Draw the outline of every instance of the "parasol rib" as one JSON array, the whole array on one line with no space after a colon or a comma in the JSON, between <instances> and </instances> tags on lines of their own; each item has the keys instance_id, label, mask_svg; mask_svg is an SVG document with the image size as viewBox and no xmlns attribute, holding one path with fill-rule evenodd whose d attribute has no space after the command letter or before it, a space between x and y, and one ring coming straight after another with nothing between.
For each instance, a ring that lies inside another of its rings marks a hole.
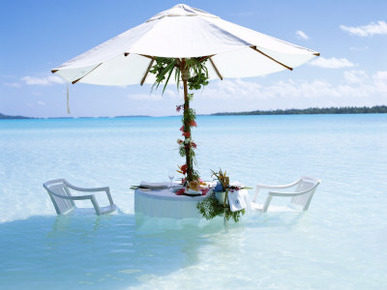
<instances>
[{"instance_id":1,"label":"parasol rib","mask_svg":"<svg viewBox=\"0 0 387 290\"><path fill-rule=\"evenodd\" d=\"M199 60L197 61L202 62L214 56L216 54L211 54L213 55L204 56L200 58L197 59Z\"/></svg>"},{"instance_id":2,"label":"parasol rib","mask_svg":"<svg viewBox=\"0 0 387 290\"><path fill-rule=\"evenodd\" d=\"M140 55L147 58L151 59L155 59L155 57L147 55L142 54L138 54ZM124 55L126 57L131 54L129 52L125 52Z\"/></svg>"},{"instance_id":3,"label":"parasol rib","mask_svg":"<svg viewBox=\"0 0 387 290\"><path fill-rule=\"evenodd\" d=\"M294 69L280 62L266 54L258 49L257 48L256 46L250 46L250 48L260 53L266 57L277 63L282 66L292 71Z\"/></svg>"},{"instance_id":4,"label":"parasol rib","mask_svg":"<svg viewBox=\"0 0 387 290\"><path fill-rule=\"evenodd\" d=\"M212 57L209 57L210 62L216 73L221 80L223 80L223 77L220 73L218 69L212 59Z\"/></svg>"},{"instance_id":5,"label":"parasol rib","mask_svg":"<svg viewBox=\"0 0 387 290\"><path fill-rule=\"evenodd\" d=\"M80 78L79 78L76 80L71 83L74 84L78 82L86 76L88 75L100 66L103 64L101 63L99 64L87 73Z\"/></svg>"},{"instance_id":6,"label":"parasol rib","mask_svg":"<svg viewBox=\"0 0 387 290\"><path fill-rule=\"evenodd\" d=\"M148 55L140 54L138 54L140 55L147 58L154 60L156 58Z\"/></svg>"},{"instance_id":7,"label":"parasol rib","mask_svg":"<svg viewBox=\"0 0 387 290\"><path fill-rule=\"evenodd\" d=\"M154 62L154 59L152 59L149 64L147 69L141 81L140 85L142 86L144 83L147 77L150 70L151 69Z\"/></svg>"}]
</instances>

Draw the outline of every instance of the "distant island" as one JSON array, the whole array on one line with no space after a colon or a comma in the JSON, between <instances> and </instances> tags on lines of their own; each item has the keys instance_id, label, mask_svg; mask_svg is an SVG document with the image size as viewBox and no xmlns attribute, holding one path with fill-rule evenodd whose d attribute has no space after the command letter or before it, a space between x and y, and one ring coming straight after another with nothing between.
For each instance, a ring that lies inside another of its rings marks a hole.
<instances>
[{"instance_id":1,"label":"distant island","mask_svg":"<svg viewBox=\"0 0 387 290\"><path fill-rule=\"evenodd\" d=\"M310 114L354 114L387 113L387 106L376 106L372 107L342 107L320 108L294 109L278 110L260 111L260 110L245 112L228 112L210 114L213 116L239 115L287 115Z\"/></svg>"},{"instance_id":2,"label":"distant island","mask_svg":"<svg viewBox=\"0 0 387 290\"><path fill-rule=\"evenodd\" d=\"M210 114L210 116L216 116L239 115L287 115L310 114L368 114L387 113L387 106L375 106L371 107L342 107L320 108L294 109L260 111L260 110L245 112L222 112L218 113ZM39 118L28 117L22 116L13 116L5 115L0 113L0 119L41 119ZM141 117L149 117L142 115L138 115L136 116L117 116L112 118L118 118ZM48 119L71 119L74 117L54 117ZM79 117L82 118L95 118L93 117ZM102 118L107 118L105 117L99 117Z\"/></svg>"},{"instance_id":3,"label":"distant island","mask_svg":"<svg viewBox=\"0 0 387 290\"><path fill-rule=\"evenodd\" d=\"M0 120L9 119L43 119L41 118L30 117L20 116L15 116L5 115L0 113ZM46 119L84 119L95 118L95 117L50 117ZM143 117L147 117L149 116L141 115L135 115L131 116L123 116L109 117L105 116L101 117L96 117L98 118L124 118Z\"/></svg>"},{"instance_id":4,"label":"distant island","mask_svg":"<svg viewBox=\"0 0 387 290\"><path fill-rule=\"evenodd\" d=\"M0 113L0 119L35 119L33 118L21 116L13 116L5 115Z\"/></svg>"}]
</instances>

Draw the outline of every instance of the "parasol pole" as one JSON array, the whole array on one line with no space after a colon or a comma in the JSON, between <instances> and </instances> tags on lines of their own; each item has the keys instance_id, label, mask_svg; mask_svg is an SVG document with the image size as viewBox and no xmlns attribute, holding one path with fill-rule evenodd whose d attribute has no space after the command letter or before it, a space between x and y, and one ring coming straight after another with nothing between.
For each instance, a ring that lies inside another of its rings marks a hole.
<instances>
[{"instance_id":1,"label":"parasol pole","mask_svg":"<svg viewBox=\"0 0 387 290\"><path fill-rule=\"evenodd\" d=\"M184 131L188 133L188 137L186 135L184 145L186 155L187 175L187 180L188 182L193 180L193 164L192 159L190 142L186 142L188 138L192 138L191 137L191 127L189 122L189 118L187 118L187 114L189 114L190 105L189 107L188 89L187 84L189 76L189 71L186 66L186 60L184 57L182 60L180 69L181 73L181 77L183 82L184 94Z\"/></svg>"}]
</instances>

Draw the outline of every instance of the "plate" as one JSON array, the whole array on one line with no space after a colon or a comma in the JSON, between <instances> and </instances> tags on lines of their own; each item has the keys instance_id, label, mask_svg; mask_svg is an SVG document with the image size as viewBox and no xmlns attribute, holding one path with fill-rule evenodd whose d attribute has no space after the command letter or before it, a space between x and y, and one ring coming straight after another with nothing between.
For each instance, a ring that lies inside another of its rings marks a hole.
<instances>
[{"instance_id":1,"label":"plate","mask_svg":"<svg viewBox=\"0 0 387 290\"><path fill-rule=\"evenodd\" d=\"M196 191L189 189L186 193L185 191L185 195L193 196L197 196L202 195L202 192Z\"/></svg>"}]
</instances>

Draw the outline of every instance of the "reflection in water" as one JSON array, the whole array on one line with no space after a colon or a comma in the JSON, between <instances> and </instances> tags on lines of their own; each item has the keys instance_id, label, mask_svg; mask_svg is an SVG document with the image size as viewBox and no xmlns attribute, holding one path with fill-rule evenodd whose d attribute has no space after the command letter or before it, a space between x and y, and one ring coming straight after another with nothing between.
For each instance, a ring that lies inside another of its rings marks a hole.
<instances>
[{"instance_id":1,"label":"reflection in water","mask_svg":"<svg viewBox=\"0 0 387 290\"><path fill-rule=\"evenodd\" d=\"M31 279L30 286L42 289L49 285L58 285L57 289L68 289L75 286L110 288L134 286L142 283L146 277L156 277L165 275L183 268L192 266L198 263L200 259L198 252L199 248L213 243L213 234L224 232L222 221L202 224L172 220L158 220L146 219L139 222L134 215L126 215L118 214L105 216L85 215L75 215L52 217L32 217L26 220L16 221L0 225L2 233L2 246L0 252L3 259L0 269L7 272L7 285L15 287L25 287L25 279ZM14 246L8 252L3 246L12 241Z\"/></svg>"}]
</instances>

